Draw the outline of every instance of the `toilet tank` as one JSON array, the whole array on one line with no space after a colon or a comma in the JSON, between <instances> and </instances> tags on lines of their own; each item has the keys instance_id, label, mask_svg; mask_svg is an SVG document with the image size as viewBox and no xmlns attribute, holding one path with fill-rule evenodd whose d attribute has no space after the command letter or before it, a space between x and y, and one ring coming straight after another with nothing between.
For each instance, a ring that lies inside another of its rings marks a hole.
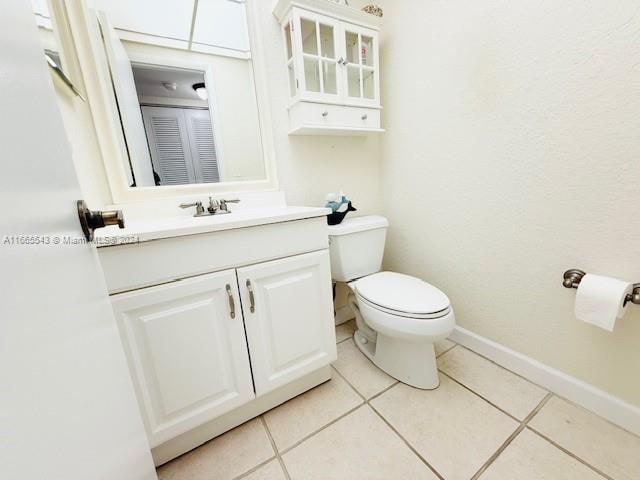
<instances>
[{"instance_id":1,"label":"toilet tank","mask_svg":"<svg viewBox=\"0 0 640 480\"><path fill-rule=\"evenodd\" d=\"M329 227L329 234L331 273L334 281L347 282L380 271L383 256L386 234L388 223L387 219L381 216L372 215L345 219L341 224Z\"/></svg>"}]
</instances>

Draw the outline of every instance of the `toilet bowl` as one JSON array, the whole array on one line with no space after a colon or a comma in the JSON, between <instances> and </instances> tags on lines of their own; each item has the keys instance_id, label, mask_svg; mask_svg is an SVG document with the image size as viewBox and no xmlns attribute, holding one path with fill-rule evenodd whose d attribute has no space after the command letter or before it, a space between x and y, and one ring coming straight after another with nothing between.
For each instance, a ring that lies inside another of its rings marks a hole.
<instances>
[{"instance_id":1,"label":"toilet bowl","mask_svg":"<svg viewBox=\"0 0 640 480\"><path fill-rule=\"evenodd\" d=\"M354 341L363 354L382 370L402 382L420 389L433 389L438 387L439 381L434 347L434 343L447 337L455 326L455 317L448 297L437 288L418 278L394 272L379 272L388 222L383 217L371 216L350 219L337 226L329 227L331 264L333 280L346 282L351 290L347 301L354 313L357 325Z\"/></svg>"}]
</instances>

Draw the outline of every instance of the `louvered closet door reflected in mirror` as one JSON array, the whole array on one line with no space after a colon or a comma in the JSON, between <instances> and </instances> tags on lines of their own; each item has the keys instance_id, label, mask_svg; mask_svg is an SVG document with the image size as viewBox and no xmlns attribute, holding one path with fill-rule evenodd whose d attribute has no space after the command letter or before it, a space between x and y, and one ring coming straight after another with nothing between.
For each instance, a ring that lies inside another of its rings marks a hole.
<instances>
[{"instance_id":1,"label":"louvered closet door reflected in mirror","mask_svg":"<svg viewBox=\"0 0 640 480\"><path fill-rule=\"evenodd\" d=\"M156 185L179 185L195 183L211 183L220 181L220 173L218 159L210 115L208 110L188 108L142 106L142 114L154 171L156 176Z\"/></svg>"}]
</instances>

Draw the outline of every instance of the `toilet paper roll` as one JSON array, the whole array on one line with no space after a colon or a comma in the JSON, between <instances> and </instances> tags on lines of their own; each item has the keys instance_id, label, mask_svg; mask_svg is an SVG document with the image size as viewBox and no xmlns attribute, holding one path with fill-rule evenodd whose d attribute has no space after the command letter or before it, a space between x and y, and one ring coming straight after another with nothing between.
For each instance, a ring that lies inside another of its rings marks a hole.
<instances>
[{"instance_id":1,"label":"toilet paper roll","mask_svg":"<svg viewBox=\"0 0 640 480\"><path fill-rule=\"evenodd\" d=\"M579 283L575 304L575 314L578 319L612 332L617 319L621 317L626 309L623 305L626 295L630 293L632 289L631 283L613 278L590 274L586 274Z\"/></svg>"}]
</instances>

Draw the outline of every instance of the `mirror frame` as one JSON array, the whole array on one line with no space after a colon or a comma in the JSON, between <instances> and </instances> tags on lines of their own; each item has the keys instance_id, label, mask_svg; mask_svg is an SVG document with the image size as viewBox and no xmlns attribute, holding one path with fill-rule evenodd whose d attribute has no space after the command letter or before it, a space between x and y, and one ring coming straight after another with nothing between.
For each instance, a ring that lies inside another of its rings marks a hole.
<instances>
[{"instance_id":1,"label":"mirror frame","mask_svg":"<svg viewBox=\"0 0 640 480\"><path fill-rule=\"evenodd\" d=\"M70 12L69 18L73 28L77 33L75 40L82 69L89 103L91 109L113 205L192 196L204 196L235 192L273 191L278 189L273 131L271 125L271 115L265 64L260 40L261 32L257 18L255 0L245 0L251 55L242 57L252 62L254 84L258 113L258 120L263 155L265 178L262 180L165 186L131 187L127 184L125 167L128 163L128 156L116 102L111 84L109 67L103 46L97 12L89 8L82 2L75 2L71 0L63 0ZM137 57L130 60L135 63L155 63Z\"/></svg>"}]
</instances>

